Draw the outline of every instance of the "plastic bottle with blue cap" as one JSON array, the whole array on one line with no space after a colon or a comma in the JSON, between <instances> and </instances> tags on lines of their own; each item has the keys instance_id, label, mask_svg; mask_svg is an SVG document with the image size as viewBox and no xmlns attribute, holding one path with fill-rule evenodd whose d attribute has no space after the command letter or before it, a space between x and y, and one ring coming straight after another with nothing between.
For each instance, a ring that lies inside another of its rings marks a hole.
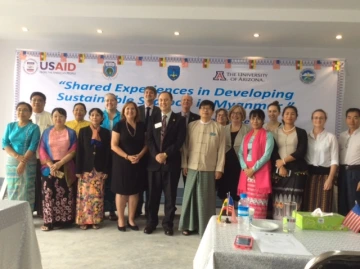
<instances>
[{"instance_id":1,"label":"plastic bottle with blue cap","mask_svg":"<svg viewBox=\"0 0 360 269\"><path fill-rule=\"evenodd\" d=\"M240 199L238 203L238 226L247 230L249 229L249 202L246 193L242 193L241 195L240 193Z\"/></svg>"}]
</instances>

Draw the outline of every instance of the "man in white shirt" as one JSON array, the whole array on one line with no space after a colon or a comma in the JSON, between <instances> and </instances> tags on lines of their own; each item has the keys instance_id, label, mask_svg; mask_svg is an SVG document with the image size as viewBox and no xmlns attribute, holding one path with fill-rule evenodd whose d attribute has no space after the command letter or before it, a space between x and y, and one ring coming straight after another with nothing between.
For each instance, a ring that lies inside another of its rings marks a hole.
<instances>
[{"instance_id":1,"label":"man in white shirt","mask_svg":"<svg viewBox=\"0 0 360 269\"><path fill-rule=\"evenodd\" d=\"M339 138L340 156L340 169L338 182L339 194L339 213L344 216L352 209L355 204L356 196L359 196L360 186L360 115L360 109L356 108L351 108L346 111L346 123L349 129L346 131L341 133Z\"/></svg>"},{"instance_id":2,"label":"man in white shirt","mask_svg":"<svg viewBox=\"0 0 360 269\"><path fill-rule=\"evenodd\" d=\"M40 129L41 135L44 131L44 130L53 125L51 113L44 111L44 109L46 102L46 97L43 93L39 92L33 92L30 97L30 100L32 108L32 113L31 118L32 122L38 125ZM37 152L37 169L36 173L35 192L35 211L37 211L37 215L41 217L42 215L42 203L41 180L41 166L38 151Z\"/></svg>"},{"instance_id":3,"label":"man in white shirt","mask_svg":"<svg viewBox=\"0 0 360 269\"><path fill-rule=\"evenodd\" d=\"M140 120L144 122L147 128L148 123L152 115L157 113L161 113L160 108L154 105L154 101L157 95L157 93L156 89L152 86L148 86L145 88L144 95L144 105L139 106ZM142 215L142 209L144 201L144 192L146 197L145 202L145 214L147 217L148 211L148 191L147 176L143 181L144 184L142 190L139 194L139 199L135 216L137 217L141 215ZM146 161L149 158L146 156L143 157Z\"/></svg>"}]
</instances>

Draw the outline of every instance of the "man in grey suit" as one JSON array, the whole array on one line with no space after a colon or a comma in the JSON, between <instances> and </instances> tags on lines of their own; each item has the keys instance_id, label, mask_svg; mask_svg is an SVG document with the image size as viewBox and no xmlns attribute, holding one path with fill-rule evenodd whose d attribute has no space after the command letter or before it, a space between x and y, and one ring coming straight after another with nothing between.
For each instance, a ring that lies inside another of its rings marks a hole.
<instances>
[{"instance_id":1,"label":"man in grey suit","mask_svg":"<svg viewBox=\"0 0 360 269\"><path fill-rule=\"evenodd\" d=\"M152 115L154 115L157 113L161 113L160 109L154 105L154 100L156 99L157 93L156 89L155 88L151 86L147 86L145 89L144 94L144 100L145 104L138 107L139 109L140 117L140 121L142 121L145 123L146 127L148 127L148 123ZM136 217L140 216L142 213L142 209L144 201L143 197L145 192L146 199L145 204L145 215L149 214L148 213L148 182L147 178L144 178L143 183L144 184L142 190L139 194L139 199L137 208L136 213ZM144 159L148 160L148 157L144 155Z\"/></svg>"},{"instance_id":2,"label":"man in grey suit","mask_svg":"<svg viewBox=\"0 0 360 269\"><path fill-rule=\"evenodd\" d=\"M182 110L178 113L177 114L181 115L186 118L186 127L190 122L201 119L199 118L201 117L197 114L191 112L190 110L193 104L193 100L192 96L186 94L182 96L181 103ZM185 186L186 181L186 177L184 174L183 176L184 186Z\"/></svg>"}]
</instances>

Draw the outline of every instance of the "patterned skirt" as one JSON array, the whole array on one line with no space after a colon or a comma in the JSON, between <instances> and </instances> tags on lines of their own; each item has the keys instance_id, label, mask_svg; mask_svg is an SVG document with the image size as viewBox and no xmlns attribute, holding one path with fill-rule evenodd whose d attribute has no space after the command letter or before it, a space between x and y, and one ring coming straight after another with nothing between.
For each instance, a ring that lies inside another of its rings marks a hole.
<instances>
[{"instance_id":1,"label":"patterned skirt","mask_svg":"<svg viewBox=\"0 0 360 269\"><path fill-rule=\"evenodd\" d=\"M75 193L74 184L69 187L68 186L65 178L60 178L49 175L50 176L42 176L42 192L43 214L44 225L59 225L68 224L73 222L75 218L75 206L76 208L74 193ZM59 170L63 172L63 167Z\"/></svg>"},{"instance_id":2,"label":"patterned skirt","mask_svg":"<svg viewBox=\"0 0 360 269\"><path fill-rule=\"evenodd\" d=\"M282 219L284 215L283 210L285 202L297 202L297 209L300 210L302 209L303 196L306 182L307 178L307 172L295 172L289 177L282 177L277 174L273 174L272 181L272 187L273 193L272 191L273 213L273 219L283 220Z\"/></svg>"},{"instance_id":3,"label":"patterned skirt","mask_svg":"<svg viewBox=\"0 0 360 269\"><path fill-rule=\"evenodd\" d=\"M249 202L249 207L254 208L255 210L254 215L254 219L266 219L267 214L268 200L268 194L260 193L257 191L256 187L256 183L255 179L248 178L247 181L247 185L246 190Z\"/></svg>"},{"instance_id":4,"label":"patterned skirt","mask_svg":"<svg viewBox=\"0 0 360 269\"><path fill-rule=\"evenodd\" d=\"M98 172L94 169L92 172L83 174L83 177L78 180L78 187L76 209L76 224L81 225L94 224L98 224L103 220L104 202L104 184L105 180L103 178L104 174L102 172Z\"/></svg>"},{"instance_id":5,"label":"patterned skirt","mask_svg":"<svg viewBox=\"0 0 360 269\"><path fill-rule=\"evenodd\" d=\"M328 175L313 175L308 176L304 198L304 211L313 211L317 208L321 208L322 212L333 212L332 207L333 191L333 187L329 190L324 190L324 184L328 177Z\"/></svg>"},{"instance_id":6,"label":"patterned skirt","mask_svg":"<svg viewBox=\"0 0 360 269\"><path fill-rule=\"evenodd\" d=\"M188 171L183 200L182 209L179 225L179 230L181 231L185 230L198 231L201 237L204 233L207 225L211 217L216 214L216 204L215 181L215 172L196 171L194 170L188 169Z\"/></svg>"},{"instance_id":7,"label":"patterned skirt","mask_svg":"<svg viewBox=\"0 0 360 269\"><path fill-rule=\"evenodd\" d=\"M14 157L8 156L6 164L6 172L7 190L8 200L15 200L28 201L32 210L34 209L35 197L35 188L36 166L36 157L30 158L26 164L24 173L20 175L17 174L17 167L19 163Z\"/></svg>"}]
</instances>

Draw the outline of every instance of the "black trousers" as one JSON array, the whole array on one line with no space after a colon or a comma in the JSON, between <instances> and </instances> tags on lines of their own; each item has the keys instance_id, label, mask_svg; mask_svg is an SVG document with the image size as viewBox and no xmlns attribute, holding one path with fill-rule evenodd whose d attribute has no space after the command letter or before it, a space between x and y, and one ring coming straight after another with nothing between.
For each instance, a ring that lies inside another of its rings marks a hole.
<instances>
[{"instance_id":1,"label":"black trousers","mask_svg":"<svg viewBox=\"0 0 360 269\"><path fill-rule=\"evenodd\" d=\"M140 192L139 193L139 198L136 211L136 215L141 215L142 213L142 209L144 203L145 205L145 215L148 215L149 201L148 181L147 176L148 176L146 172L146 174L144 180L144 182ZM144 199L144 193L145 195L145 202Z\"/></svg>"},{"instance_id":2,"label":"black trousers","mask_svg":"<svg viewBox=\"0 0 360 269\"><path fill-rule=\"evenodd\" d=\"M168 172L157 171L155 172L148 172L149 198L149 209L147 223L148 226L152 226L154 229L158 224L158 214L162 192L164 192L165 201L164 208L164 213L165 215L161 225L165 228L173 228L173 223L176 209L176 203L177 189L179 181L179 174L181 169L179 168L174 171Z\"/></svg>"},{"instance_id":3,"label":"black trousers","mask_svg":"<svg viewBox=\"0 0 360 269\"><path fill-rule=\"evenodd\" d=\"M44 216L43 215L42 196L42 192L41 173L41 164L39 159L37 159L36 173L35 184L35 202L34 211L37 211L37 215L40 217Z\"/></svg>"},{"instance_id":4,"label":"black trousers","mask_svg":"<svg viewBox=\"0 0 360 269\"><path fill-rule=\"evenodd\" d=\"M359 195L356 191L358 183L360 180L360 170L348 170L344 167L340 165L340 169L338 181L338 196L339 210L339 214L346 216L349 211L353 208L355 204L355 200L358 199Z\"/></svg>"}]
</instances>

